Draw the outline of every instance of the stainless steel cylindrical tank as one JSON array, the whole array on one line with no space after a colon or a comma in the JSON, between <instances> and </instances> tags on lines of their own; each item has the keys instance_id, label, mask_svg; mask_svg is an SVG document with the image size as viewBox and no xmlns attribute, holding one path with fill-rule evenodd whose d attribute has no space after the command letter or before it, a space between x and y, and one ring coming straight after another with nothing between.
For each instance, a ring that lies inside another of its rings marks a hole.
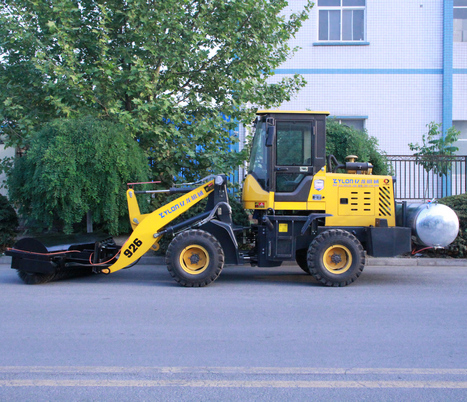
<instances>
[{"instance_id":1,"label":"stainless steel cylindrical tank","mask_svg":"<svg viewBox=\"0 0 467 402\"><path fill-rule=\"evenodd\" d=\"M405 226L410 227L415 238L416 243L431 247L440 248L445 247L454 241L458 234L459 230L459 221L455 212L446 205L441 204L435 203L411 204L407 204L405 212ZM398 215L402 214L402 207L398 207Z\"/></svg>"}]
</instances>

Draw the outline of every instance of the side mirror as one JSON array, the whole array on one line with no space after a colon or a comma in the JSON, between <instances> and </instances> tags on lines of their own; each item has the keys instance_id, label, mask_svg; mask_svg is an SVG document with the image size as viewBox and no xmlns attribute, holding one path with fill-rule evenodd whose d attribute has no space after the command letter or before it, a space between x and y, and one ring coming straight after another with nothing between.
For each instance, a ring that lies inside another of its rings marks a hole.
<instances>
[{"instance_id":1,"label":"side mirror","mask_svg":"<svg viewBox=\"0 0 467 402\"><path fill-rule=\"evenodd\" d=\"M268 126L267 131L266 143L266 147L270 147L273 146L275 138L275 126Z\"/></svg>"}]
</instances>

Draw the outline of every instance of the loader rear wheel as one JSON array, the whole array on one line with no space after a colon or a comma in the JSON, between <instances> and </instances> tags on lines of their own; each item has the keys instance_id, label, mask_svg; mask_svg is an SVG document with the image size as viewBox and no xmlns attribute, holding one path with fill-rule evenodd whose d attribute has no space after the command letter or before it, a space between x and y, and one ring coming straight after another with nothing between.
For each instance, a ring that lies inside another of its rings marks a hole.
<instances>
[{"instance_id":1,"label":"loader rear wheel","mask_svg":"<svg viewBox=\"0 0 467 402\"><path fill-rule=\"evenodd\" d=\"M345 286L355 281L363 271L365 259L364 250L358 239L352 234L344 230L337 229L333 229L324 232L317 236L312 242L309 247L307 255L308 266L313 277L325 286Z\"/></svg>"},{"instance_id":2,"label":"loader rear wheel","mask_svg":"<svg viewBox=\"0 0 467 402\"><path fill-rule=\"evenodd\" d=\"M28 272L21 270L17 270L18 275L22 281L26 284L32 285L37 284L41 284L49 282L53 280L55 276L55 274L54 273L50 274L34 273Z\"/></svg>"},{"instance_id":3,"label":"loader rear wheel","mask_svg":"<svg viewBox=\"0 0 467 402\"><path fill-rule=\"evenodd\" d=\"M224 253L222 247L215 237L209 233L202 230L187 230L174 238L167 249L166 260L168 270L171 275L180 285L188 287L200 287L205 286L216 280L222 270L224 263Z\"/></svg>"}]
</instances>

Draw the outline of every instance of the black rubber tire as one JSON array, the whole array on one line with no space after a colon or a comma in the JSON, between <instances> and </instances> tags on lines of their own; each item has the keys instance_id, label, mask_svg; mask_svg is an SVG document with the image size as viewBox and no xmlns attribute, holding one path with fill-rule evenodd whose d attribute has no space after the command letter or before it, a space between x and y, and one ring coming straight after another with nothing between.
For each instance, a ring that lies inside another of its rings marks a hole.
<instances>
[{"instance_id":1,"label":"black rubber tire","mask_svg":"<svg viewBox=\"0 0 467 402\"><path fill-rule=\"evenodd\" d=\"M166 254L166 262L169 273L180 285L188 287L202 287L211 283L217 279L223 268L225 259L223 250L217 239L209 233L202 230L187 230L176 236L169 245Z\"/></svg>"},{"instance_id":2,"label":"black rubber tire","mask_svg":"<svg viewBox=\"0 0 467 402\"><path fill-rule=\"evenodd\" d=\"M54 273L50 274L34 273L28 272L21 270L17 270L18 275L21 280L26 284L30 285L41 284L46 283L51 281L55 278L55 274Z\"/></svg>"},{"instance_id":3,"label":"black rubber tire","mask_svg":"<svg viewBox=\"0 0 467 402\"><path fill-rule=\"evenodd\" d=\"M305 249L303 250L298 250L296 253L296 261L298 265L305 273L310 274L310 271L308 266L307 257L307 250Z\"/></svg>"},{"instance_id":4,"label":"black rubber tire","mask_svg":"<svg viewBox=\"0 0 467 402\"><path fill-rule=\"evenodd\" d=\"M308 249L307 258L309 270L312 276L323 285L338 287L349 285L357 279L364 269L365 257L364 249L359 241L354 235L347 231L339 229L331 229L320 234L313 240ZM332 258L336 259L333 262Z\"/></svg>"}]
</instances>

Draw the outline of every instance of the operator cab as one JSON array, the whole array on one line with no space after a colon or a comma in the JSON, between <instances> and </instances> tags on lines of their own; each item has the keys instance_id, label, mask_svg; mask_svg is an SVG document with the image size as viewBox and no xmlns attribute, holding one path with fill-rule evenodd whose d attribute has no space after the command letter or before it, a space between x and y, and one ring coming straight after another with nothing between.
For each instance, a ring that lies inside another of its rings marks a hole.
<instances>
[{"instance_id":1,"label":"operator cab","mask_svg":"<svg viewBox=\"0 0 467 402\"><path fill-rule=\"evenodd\" d=\"M274 202L306 202L310 193L313 176L326 165L325 146L325 120L329 112L260 111L258 111L255 123L255 129L248 174L244 185L243 198L245 208L254 209L261 209L271 207Z\"/></svg>"}]
</instances>

